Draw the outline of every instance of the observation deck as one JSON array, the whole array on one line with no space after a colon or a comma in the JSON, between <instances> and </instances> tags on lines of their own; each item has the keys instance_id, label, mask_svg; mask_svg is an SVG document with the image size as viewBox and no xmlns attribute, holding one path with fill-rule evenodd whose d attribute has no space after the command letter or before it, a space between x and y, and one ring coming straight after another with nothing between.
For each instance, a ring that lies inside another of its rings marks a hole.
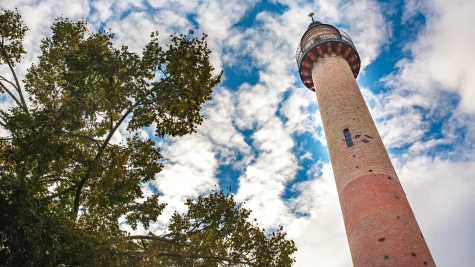
<instances>
[{"instance_id":1,"label":"observation deck","mask_svg":"<svg viewBox=\"0 0 475 267\"><path fill-rule=\"evenodd\" d=\"M323 58L325 54L331 55L342 56L348 63L352 71L355 79L359 73L361 60L355 46L348 34L343 31L338 29L331 25L322 23L318 21L314 21L309 26L307 30L302 37L301 41L296 50L296 59L299 72L302 81L306 87L315 92L312 76L312 71L313 65Z\"/></svg>"}]
</instances>

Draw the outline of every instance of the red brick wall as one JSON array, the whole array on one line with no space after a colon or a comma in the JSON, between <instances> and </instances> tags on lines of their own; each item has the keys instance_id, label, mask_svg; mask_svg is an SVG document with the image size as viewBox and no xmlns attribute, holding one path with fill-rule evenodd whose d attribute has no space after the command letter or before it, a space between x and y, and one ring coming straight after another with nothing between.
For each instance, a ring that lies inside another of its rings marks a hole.
<instances>
[{"instance_id":1,"label":"red brick wall","mask_svg":"<svg viewBox=\"0 0 475 267\"><path fill-rule=\"evenodd\" d=\"M348 64L345 59L340 56L326 54L324 58L319 58L318 62L314 63L312 74L321 115L342 210L354 266L435 266L433 259L422 235L415 218L364 100ZM354 146L348 147L343 132L344 128L349 128Z\"/></svg>"}]
</instances>

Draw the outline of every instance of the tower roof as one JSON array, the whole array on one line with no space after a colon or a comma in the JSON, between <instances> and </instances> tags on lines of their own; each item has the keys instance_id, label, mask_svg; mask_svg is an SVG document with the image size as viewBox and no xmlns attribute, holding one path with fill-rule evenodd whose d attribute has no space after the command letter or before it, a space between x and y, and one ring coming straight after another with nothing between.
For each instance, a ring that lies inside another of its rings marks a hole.
<instances>
[{"instance_id":1,"label":"tower roof","mask_svg":"<svg viewBox=\"0 0 475 267\"><path fill-rule=\"evenodd\" d=\"M361 62L356 48L348 34L332 25L322 23L313 19L313 12L308 15L312 17L312 21L303 35L296 51L296 59L301 79L306 87L313 91L315 89L311 75L313 64L316 63L326 55L334 55L343 57L349 64L355 78L356 78L359 72Z\"/></svg>"},{"instance_id":2,"label":"tower roof","mask_svg":"<svg viewBox=\"0 0 475 267\"><path fill-rule=\"evenodd\" d=\"M311 21L313 22L309 24L308 29L309 29L315 26L322 24L320 21Z\"/></svg>"}]
</instances>

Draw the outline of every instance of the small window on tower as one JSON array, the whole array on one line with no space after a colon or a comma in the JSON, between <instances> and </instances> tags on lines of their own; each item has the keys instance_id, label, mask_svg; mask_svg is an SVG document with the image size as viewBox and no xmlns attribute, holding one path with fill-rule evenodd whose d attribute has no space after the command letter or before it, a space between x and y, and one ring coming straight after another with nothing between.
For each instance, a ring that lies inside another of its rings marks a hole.
<instances>
[{"instance_id":1,"label":"small window on tower","mask_svg":"<svg viewBox=\"0 0 475 267\"><path fill-rule=\"evenodd\" d=\"M348 148L349 147L353 146L353 142L352 141L350 132L348 128L344 129L343 131Z\"/></svg>"}]
</instances>

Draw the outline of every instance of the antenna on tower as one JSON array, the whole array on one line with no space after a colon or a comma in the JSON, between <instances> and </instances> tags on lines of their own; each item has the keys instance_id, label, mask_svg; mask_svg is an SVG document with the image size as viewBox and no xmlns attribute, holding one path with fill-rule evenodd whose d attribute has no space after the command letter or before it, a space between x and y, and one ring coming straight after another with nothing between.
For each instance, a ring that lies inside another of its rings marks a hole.
<instances>
[{"instance_id":1,"label":"antenna on tower","mask_svg":"<svg viewBox=\"0 0 475 267\"><path fill-rule=\"evenodd\" d=\"M314 22L314 18L313 17L314 13L312 11L308 16L312 18L312 22Z\"/></svg>"}]
</instances>

